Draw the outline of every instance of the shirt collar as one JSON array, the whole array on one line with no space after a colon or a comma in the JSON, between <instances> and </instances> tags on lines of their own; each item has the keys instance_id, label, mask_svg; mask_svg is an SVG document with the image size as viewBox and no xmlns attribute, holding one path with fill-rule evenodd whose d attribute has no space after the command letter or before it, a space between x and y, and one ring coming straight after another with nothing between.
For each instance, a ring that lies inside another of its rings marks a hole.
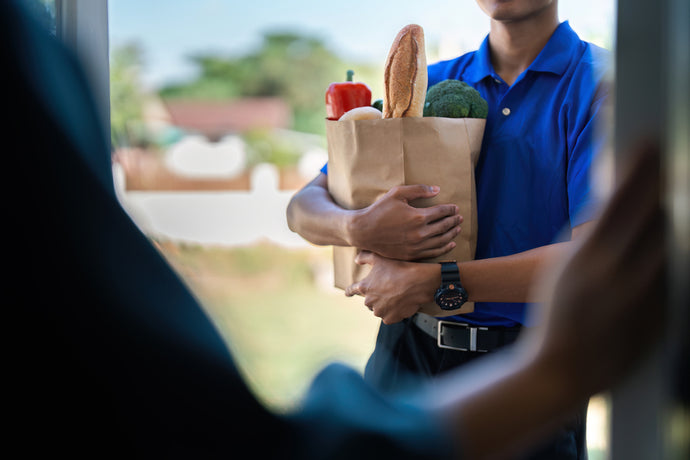
<instances>
[{"instance_id":1,"label":"shirt collar","mask_svg":"<svg viewBox=\"0 0 690 460\"><path fill-rule=\"evenodd\" d=\"M475 64L468 67L465 74L463 75L462 79L470 84L475 84L487 77L493 77L495 73L490 59L489 36L487 35L484 39L479 48L474 54Z\"/></svg>"},{"instance_id":2,"label":"shirt collar","mask_svg":"<svg viewBox=\"0 0 690 460\"><path fill-rule=\"evenodd\" d=\"M553 74L561 75L566 71L580 40L576 33L571 28L568 21L565 21L558 26L545 46L528 68L528 70L555 73Z\"/></svg>"},{"instance_id":3,"label":"shirt collar","mask_svg":"<svg viewBox=\"0 0 690 460\"><path fill-rule=\"evenodd\" d=\"M528 70L534 71L549 72L559 75L563 74L567 68L571 60L574 47L577 42L579 42L579 38L570 26L568 21L563 21L556 29L545 46L528 68ZM497 78L491 60L489 42L489 35L487 35L478 49L475 54L476 64L469 67L467 72L462 78L469 83L476 83L487 77Z\"/></svg>"}]
</instances>

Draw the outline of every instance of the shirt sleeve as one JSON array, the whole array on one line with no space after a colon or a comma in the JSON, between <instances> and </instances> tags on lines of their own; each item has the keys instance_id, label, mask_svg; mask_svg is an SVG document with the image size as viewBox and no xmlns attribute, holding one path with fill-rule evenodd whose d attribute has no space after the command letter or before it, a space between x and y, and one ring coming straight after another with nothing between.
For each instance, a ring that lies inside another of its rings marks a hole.
<instances>
[{"instance_id":1,"label":"shirt sleeve","mask_svg":"<svg viewBox=\"0 0 690 460\"><path fill-rule=\"evenodd\" d=\"M569 148L567 179L568 201L571 229L595 218L603 203L603 198L597 189L594 176L600 157L604 155L609 141L609 135L607 127L606 110L610 88L609 81L603 76L606 58L601 55L597 57L591 56L591 60L598 63L599 71L596 65L590 66L582 78L581 87L581 94L593 102L579 113L575 115L575 125L579 127L576 135L572 135Z\"/></svg>"}]
</instances>

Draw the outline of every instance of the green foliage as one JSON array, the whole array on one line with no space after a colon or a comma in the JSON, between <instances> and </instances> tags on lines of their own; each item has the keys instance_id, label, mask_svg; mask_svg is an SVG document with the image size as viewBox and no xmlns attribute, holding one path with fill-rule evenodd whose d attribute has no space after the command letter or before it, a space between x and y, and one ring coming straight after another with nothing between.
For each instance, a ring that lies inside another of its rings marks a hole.
<instances>
[{"instance_id":1,"label":"green foliage","mask_svg":"<svg viewBox=\"0 0 690 460\"><path fill-rule=\"evenodd\" d=\"M191 288L231 348L237 364L255 395L271 409L281 412L293 409L298 405L315 374L331 361L345 362L362 372L374 345L379 322L358 298L348 298L330 286L326 290L319 284L318 275L332 264L330 248L314 247L303 249L287 249L273 244L263 244L233 248L187 245L177 246L163 242L160 246L168 259Z\"/></svg>"},{"instance_id":2,"label":"green foliage","mask_svg":"<svg viewBox=\"0 0 690 460\"><path fill-rule=\"evenodd\" d=\"M159 93L164 98L229 99L243 97L281 97L293 108L293 130L325 135L325 91L331 82L344 80L345 69L355 68L355 81L382 81L382 77L371 66L360 66L345 62L329 50L321 39L288 32L273 32L265 35L263 42L256 50L240 57L224 57L216 55L200 54L190 58L199 69L198 77L192 81L165 86Z\"/></svg>"},{"instance_id":3,"label":"green foliage","mask_svg":"<svg viewBox=\"0 0 690 460\"><path fill-rule=\"evenodd\" d=\"M428 89L425 102L423 115L428 116L454 118L486 118L488 114L488 104L481 96L479 92L466 83L458 80L450 79L439 82Z\"/></svg>"},{"instance_id":4,"label":"green foliage","mask_svg":"<svg viewBox=\"0 0 690 460\"><path fill-rule=\"evenodd\" d=\"M196 77L190 81L166 85L158 90L158 95L164 99L229 100L245 97L280 97L292 108L292 130L325 136L325 92L329 84L335 81L344 81L346 69L355 69L354 79L369 84L373 94L380 96L383 91L382 65L363 65L343 60L328 49L321 39L288 32L274 32L266 34L260 46L241 56L224 56L217 54L198 54L189 57L199 70ZM112 138L114 146L143 146L162 143L158 134L156 138L146 130L143 120L143 104L149 97L141 81L141 71L144 65L144 52L138 44L130 44L111 51L111 106ZM297 160L296 149L277 137L264 133L248 133L252 162L270 161L280 165L294 164ZM266 150L266 144L277 150L270 152Z\"/></svg>"},{"instance_id":5,"label":"green foliage","mask_svg":"<svg viewBox=\"0 0 690 460\"><path fill-rule=\"evenodd\" d=\"M143 60L143 53L139 45L132 43L114 50L111 54L110 67L111 132L113 146L125 146L144 145L148 143L148 137L143 121L143 103L146 93L142 85L140 77Z\"/></svg>"},{"instance_id":6,"label":"green foliage","mask_svg":"<svg viewBox=\"0 0 690 460\"><path fill-rule=\"evenodd\" d=\"M273 164L279 167L283 167L296 165L300 159L301 150L297 144L293 142L288 138L282 136L277 132L264 129L256 129L244 133L242 137L247 146L247 157L248 166L253 166L264 162Z\"/></svg>"},{"instance_id":7,"label":"green foliage","mask_svg":"<svg viewBox=\"0 0 690 460\"><path fill-rule=\"evenodd\" d=\"M202 100L217 100L237 98L243 94L236 75L242 72L235 63L219 57L198 55L190 58L200 70L200 76L194 80L179 84L171 84L161 89L158 93L164 98L180 98Z\"/></svg>"}]
</instances>

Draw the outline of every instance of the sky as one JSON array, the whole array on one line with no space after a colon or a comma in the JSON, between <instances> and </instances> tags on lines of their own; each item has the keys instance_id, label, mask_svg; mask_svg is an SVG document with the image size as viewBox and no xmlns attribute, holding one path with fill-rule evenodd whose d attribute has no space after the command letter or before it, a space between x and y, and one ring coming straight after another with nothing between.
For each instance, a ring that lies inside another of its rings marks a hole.
<instances>
[{"instance_id":1,"label":"sky","mask_svg":"<svg viewBox=\"0 0 690 460\"><path fill-rule=\"evenodd\" d=\"M416 23L424 28L427 44L438 47L438 55L428 57L446 59L477 48L488 31L488 19L473 0L343 0L337 1L309 0L109 0L110 47L115 47L132 42L140 43L144 51L144 82L152 87L192 77L195 70L186 57L201 52L215 52L229 56L240 56L259 46L263 34L268 31L291 31L321 38L332 50L347 59L383 65L392 41L399 30L407 24ZM615 22L615 0L559 0L559 20L567 20L582 38L610 48L613 42L613 29Z\"/></svg>"}]
</instances>

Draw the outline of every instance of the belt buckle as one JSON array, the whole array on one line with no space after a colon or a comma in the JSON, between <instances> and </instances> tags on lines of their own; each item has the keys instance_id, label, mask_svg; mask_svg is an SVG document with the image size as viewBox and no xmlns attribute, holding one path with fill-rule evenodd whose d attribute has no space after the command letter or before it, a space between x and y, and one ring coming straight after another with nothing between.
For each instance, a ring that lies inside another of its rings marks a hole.
<instances>
[{"instance_id":1,"label":"belt buckle","mask_svg":"<svg viewBox=\"0 0 690 460\"><path fill-rule=\"evenodd\" d=\"M463 351L480 352L487 352L490 350L481 349L477 349L477 330L488 330L488 328L471 326L466 323L459 323L451 321L440 320L438 321L437 336L437 346L440 348ZM444 326L456 327L469 330L470 338L469 348L456 347L444 344L442 340L443 330Z\"/></svg>"}]
</instances>

